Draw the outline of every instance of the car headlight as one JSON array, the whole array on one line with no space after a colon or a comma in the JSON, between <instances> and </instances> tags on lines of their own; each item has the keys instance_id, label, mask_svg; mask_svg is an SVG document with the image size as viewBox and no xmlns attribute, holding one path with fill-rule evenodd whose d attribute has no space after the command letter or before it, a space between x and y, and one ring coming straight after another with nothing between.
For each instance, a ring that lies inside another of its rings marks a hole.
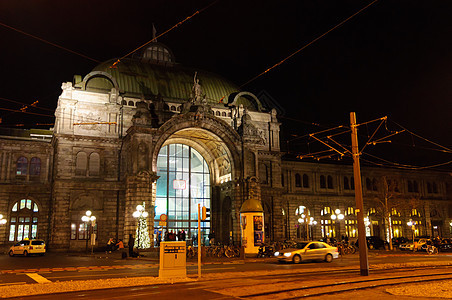
<instances>
[{"instance_id":1,"label":"car headlight","mask_svg":"<svg viewBox=\"0 0 452 300\"><path fill-rule=\"evenodd\" d=\"M274 253L274 256L279 256L280 254L280 252L278 251Z\"/></svg>"},{"instance_id":2,"label":"car headlight","mask_svg":"<svg viewBox=\"0 0 452 300\"><path fill-rule=\"evenodd\" d=\"M285 253L284 254L285 257L290 257L292 255L291 252L287 252Z\"/></svg>"}]
</instances>

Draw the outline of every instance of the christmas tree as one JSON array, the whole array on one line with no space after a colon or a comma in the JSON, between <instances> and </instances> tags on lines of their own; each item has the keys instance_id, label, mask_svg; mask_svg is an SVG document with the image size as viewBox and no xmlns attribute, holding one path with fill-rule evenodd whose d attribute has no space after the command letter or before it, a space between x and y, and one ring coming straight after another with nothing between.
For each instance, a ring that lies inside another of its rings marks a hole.
<instances>
[{"instance_id":1,"label":"christmas tree","mask_svg":"<svg viewBox=\"0 0 452 300\"><path fill-rule=\"evenodd\" d=\"M147 222L148 213L145 210L145 204L143 201L143 205L138 205L137 207L137 211L134 212L133 216L137 218L138 218L138 225L136 231L135 238L134 247L138 249L145 249L150 248L151 244L150 240L148 227Z\"/></svg>"}]
</instances>

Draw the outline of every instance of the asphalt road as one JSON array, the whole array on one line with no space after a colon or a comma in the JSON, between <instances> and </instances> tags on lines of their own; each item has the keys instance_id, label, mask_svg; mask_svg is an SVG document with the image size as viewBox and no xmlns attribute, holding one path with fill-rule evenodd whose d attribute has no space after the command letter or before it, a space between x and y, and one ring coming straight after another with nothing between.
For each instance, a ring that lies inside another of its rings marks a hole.
<instances>
[{"instance_id":1,"label":"asphalt road","mask_svg":"<svg viewBox=\"0 0 452 300\"><path fill-rule=\"evenodd\" d=\"M147 257L135 259L121 259L118 253L109 254L97 253L93 255L58 253L47 253L47 256L34 256L28 257L0 255L0 285L4 285L53 281L82 280L146 276L158 276L158 259ZM278 262L271 258L261 259L231 260L227 259L217 260L206 260L202 267L202 274L212 273L233 272L275 270L294 270L310 268L343 268L359 270L359 259L358 254L344 256L330 263L320 262L304 262L298 265ZM409 253L397 251L393 252L381 251L369 251L369 264L403 263L422 262L452 262L452 253L435 255L428 255L424 253ZM188 260L187 265L187 276L192 277L197 277L197 267L196 260Z\"/></svg>"}]
</instances>

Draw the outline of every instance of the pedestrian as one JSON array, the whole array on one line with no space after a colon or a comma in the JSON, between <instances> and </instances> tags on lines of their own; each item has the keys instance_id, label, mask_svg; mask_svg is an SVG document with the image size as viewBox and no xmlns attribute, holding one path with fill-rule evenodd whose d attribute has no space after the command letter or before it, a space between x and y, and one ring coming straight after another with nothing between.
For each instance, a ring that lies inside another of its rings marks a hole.
<instances>
[{"instance_id":1,"label":"pedestrian","mask_svg":"<svg viewBox=\"0 0 452 300\"><path fill-rule=\"evenodd\" d=\"M108 253L112 253L111 252L114 246L114 242L113 238L110 238L107 243L107 249Z\"/></svg>"},{"instance_id":2,"label":"pedestrian","mask_svg":"<svg viewBox=\"0 0 452 300\"><path fill-rule=\"evenodd\" d=\"M164 242L169 241L169 233L167 229L164 234L164 241L166 241Z\"/></svg>"},{"instance_id":3,"label":"pedestrian","mask_svg":"<svg viewBox=\"0 0 452 300\"><path fill-rule=\"evenodd\" d=\"M182 230L181 235L182 242L183 241L187 240L186 239L186 234L184 230Z\"/></svg>"},{"instance_id":4,"label":"pedestrian","mask_svg":"<svg viewBox=\"0 0 452 300\"><path fill-rule=\"evenodd\" d=\"M215 233L213 229L209 234L208 236L209 240L209 244L212 245L214 245L215 241Z\"/></svg>"},{"instance_id":5,"label":"pedestrian","mask_svg":"<svg viewBox=\"0 0 452 300\"><path fill-rule=\"evenodd\" d=\"M157 247L159 247L162 239L162 235L160 231L158 232L157 241Z\"/></svg>"},{"instance_id":6,"label":"pedestrian","mask_svg":"<svg viewBox=\"0 0 452 300\"><path fill-rule=\"evenodd\" d=\"M121 250L124 249L124 245L122 240L120 239L118 243L115 245L118 247L117 250Z\"/></svg>"},{"instance_id":7,"label":"pedestrian","mask_svg":"<svg viewBox=\"0 0 452 300\"><path fill-rule=\"evenodd\" d=\"M129 257L133 257L134 242L135 242L134 238L132 234L129 234L128 248L129 252Z\"/></svg>"}]
</instances>

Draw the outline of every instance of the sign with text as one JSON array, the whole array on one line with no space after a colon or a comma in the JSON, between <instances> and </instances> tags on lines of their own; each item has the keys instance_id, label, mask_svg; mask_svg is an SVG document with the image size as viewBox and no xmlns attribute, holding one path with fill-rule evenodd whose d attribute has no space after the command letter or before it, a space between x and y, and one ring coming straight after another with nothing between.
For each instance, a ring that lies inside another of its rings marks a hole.
<instances>
[{"instance_id":1,"label":"sign with text","mask_svg":"<svg viewBox=\"0 0 452 300\"><path fill-rule=\"evenodd\" d=\"M186 180L182 180L177 179L173 180L173 188L176 190L185 190L186 188Z\"/></svg>"}]
</instances>

